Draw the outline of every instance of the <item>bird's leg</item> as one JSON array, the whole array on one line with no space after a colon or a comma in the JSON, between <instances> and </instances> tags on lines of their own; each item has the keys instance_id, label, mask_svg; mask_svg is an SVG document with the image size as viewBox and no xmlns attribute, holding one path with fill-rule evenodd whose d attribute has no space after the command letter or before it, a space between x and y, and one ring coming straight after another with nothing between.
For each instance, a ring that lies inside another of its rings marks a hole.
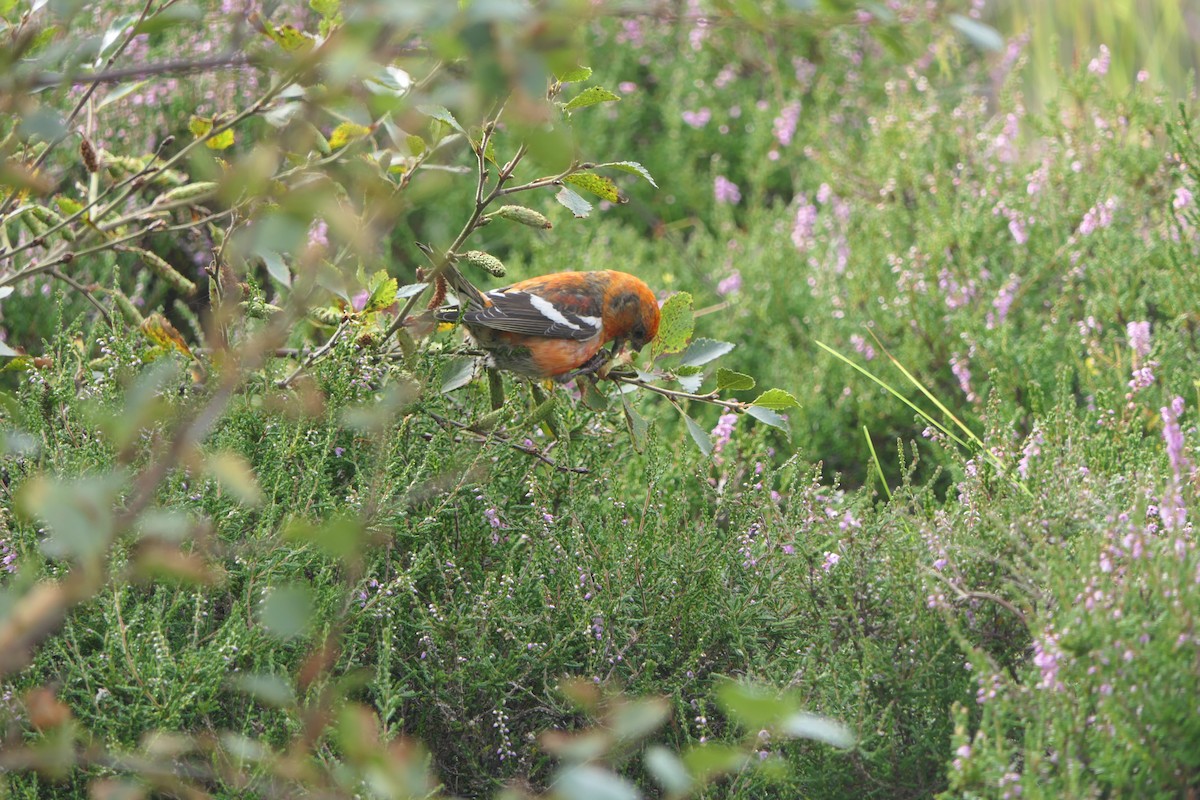
<instances>
[{"instance_id":1,"label":"bird's leg","mask_svg":"<svg viewBox=\"0 0 1200 800\"><path fill-rule=\"evenodd\" d=\"M561 383L565 383L575 378L596 373L612 356L608 352L601 350L594 355L586 362L578 368L558 377L557 380Z\"/></svg>"}]
</instances>

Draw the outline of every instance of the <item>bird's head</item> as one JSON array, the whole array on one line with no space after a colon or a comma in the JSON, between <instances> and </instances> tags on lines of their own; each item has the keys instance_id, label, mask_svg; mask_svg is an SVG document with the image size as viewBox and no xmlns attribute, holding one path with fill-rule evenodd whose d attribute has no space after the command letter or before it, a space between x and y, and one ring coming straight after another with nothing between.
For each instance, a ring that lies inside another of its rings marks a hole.
<instances>
[{"instance_id":1,"label":"bird's head","mask_svg":"<svg viewBox=\"0 0 1200 800\"><path fill-rule=\"evenodd\" d=\"M605 304L604 315L606 340L628 341L635 350L640 350L657 335L659 324L659 306L653 291L641 280L627 273L610 271L610 280L605 292Z\"/></svg>"}]
</instances>

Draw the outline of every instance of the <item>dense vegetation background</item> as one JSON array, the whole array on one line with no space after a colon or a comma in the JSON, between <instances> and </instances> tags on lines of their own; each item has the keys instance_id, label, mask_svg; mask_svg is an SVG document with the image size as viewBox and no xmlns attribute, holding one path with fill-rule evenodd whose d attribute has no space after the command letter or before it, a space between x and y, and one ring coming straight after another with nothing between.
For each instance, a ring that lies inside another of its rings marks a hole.
<instances>
[{"instance_id":1,"label":"dense vegetation background","mask_svg":"<svg viewBox=\"0 0 1200 800\"><path fill-rule=\"evenodd\" d=\"M1195 544L1198 317L1194 7L1164 3L803 2L515 3L0 2L0 301L3 438L0 487L0 795L14 796L744 797L1186 797L1200 790L1200 560ZM639 275L680 311L668 335L639 357L637 383L541 387L478 375L457 331L393 325L425 306L448 250L484 286L563 269L619 268Z\"/></svg>"}]
</instances>

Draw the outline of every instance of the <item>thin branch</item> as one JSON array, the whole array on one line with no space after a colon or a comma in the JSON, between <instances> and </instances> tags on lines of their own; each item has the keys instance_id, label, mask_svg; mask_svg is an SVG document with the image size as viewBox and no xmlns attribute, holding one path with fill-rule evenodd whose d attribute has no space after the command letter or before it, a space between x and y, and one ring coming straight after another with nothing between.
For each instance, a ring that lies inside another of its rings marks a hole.
<instances>
[{"instance_id":1,"label":"thin branch","mask_svg":"<svg viewBox=\"0 0 1200 800\"><path fill-rule=\"evenodd\" d=\"M338 327L323 345L309 354L307 358L286 377L275 384L280 388L286 388L301 374L306 370L317 360L332 350L337 341L347 328L348 322L343 320Z\"/></svg>"},{"instance_id":2,"label":"thin branch","mask_svg":"<svg viewBox=\"0 0 1200 800\"><path fill-rule=\"evenodd\" d=\"M182 59L100 72L79 72L74 74L48 73L35 77L20 85L32 90L37 90L66 84L77 85L88 83L100 84L117 83L133 79L172 74L183 74L220 68L249 66L256 65L256 60L241 52L228 52L200 59Z\"/></svg>"},{"instance_id":3,"label":"thin branch","mask_svg":"<svg viewBox=\"0 0 1200 800\"><path fill-rule=\"evenodd\" d=\"M623 374L616 374L610 373L607 378L616 382L633 385L661 395L673 400L681 399L707 403L725 408L738 413L743 412L752 405L740 401L723 399L715 392L702 395L676 390L672 390L649 383L641 379Z\"/></svg>"},{"instance_id":4,"label":"thin branch","mask_svg":"<svg viewBox=\"0 0 1200 800\"><path fill-rule=\"evenodd\" d=\"M475 436L478 444L493 441L499 443L535 458L560 472L579 474L591 474L587 468L565 466L547 457L541 450L518 443L504 436L493 433L485 434L474 429L468 424L446 418L432 412L426 411L427 415L445 429L452 428Z\"/></svg>"},{"instance_id":5,"label":"thin branch","mask_svg":"<svg viewBox=\"0 0 1200 800\"><path fill-rule=\"evenodd\" d=\"M112 326L112 319L107 310L93 295L89 289L72 278L66 275L56 268L49 270L52 276L57 279L62 281L78 291L98 310L108 324Z\"/></svg>"}]
</instances>

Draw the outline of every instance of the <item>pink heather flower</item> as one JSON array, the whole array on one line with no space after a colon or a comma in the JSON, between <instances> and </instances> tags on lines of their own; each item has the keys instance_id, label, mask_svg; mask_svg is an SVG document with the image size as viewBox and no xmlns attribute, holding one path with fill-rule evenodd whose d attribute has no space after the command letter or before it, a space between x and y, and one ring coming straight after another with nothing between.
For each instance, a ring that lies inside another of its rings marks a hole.
<instances>
[{"instance_id":1,"label":"pink heather flower","mask_svg":"<svg viewBox=\"0 0 1200 800\"><path fill-rule=\"evenodd\" d=\"M718 295L723 297L735 294L739 291L742 285L742 278L739 271L735 270L732 274L721 280L716 287L716 291Z\"/></svg>"},{"instance_id":2,"label":"pink heather flower","mask_svg":"<svg viewBox=\"0 0 1200 800\"><path fill-rule=\"evenodd\" d=\"M730 64L722 68L713 81L714 88L721 89L733 82L737 74L734 65Z\"/></svg>"},{"instance_id":3,"label":"pink heather flower","mask_svg":"<svg viewBox=\"0 0 1200 800\"><path fill-rule=\"evenodd\" d=\"M1134 352L1136 361L1143 359L1150 353L1151 345L1151 335L1150 324L1147 320L1140 322L1131 322L1127 324L1127 338L1130 346Z\"/></svg>"},{"instance_id":4,"label":"pink heather flower","mask_svg":"<svg viewBox=\"0 0 1200 800\"><path fill-rule=\"evenodd\" d=\"M1137 73L1136 77L1137 83L1142 83L1146 82L1149 78L1149 74L1147 70L1143 69Z\"/></svg>"},{"instance_id":5,"label":"pink heather flower","mask_svg":"<svg viewBox=\"0 0 1200 800\"><path fill-rule=\"evenodd\" d=\"M1131 379L1127 384L1133 393L1149 387L1155 382L1156 378L1153 372L1153 368L1158 365L1155 362L1151 362L1144 366L1133 370Z\"/></svg>"},{"instance_id":6,"label":"pink heather flower","mask_svg":"<svg viewBox=\"0 0 1200 800\"><path fill-rule=\"evenodd\" d=\"M1043 636L1035 639L1033 643L1034 656L1033 663L1041 670L1041 677L1036 687L1053 691L1059 691L1065 688L1058 677L1059 661L1063 654L1058 645L1058 635L1048 630Z\"/></svg>"},{"instance_id":7,"label":"pink heather flower","mask_svg":"<svg viewBox=\"0 0 1200 800\"><path fill-rule=\"evenodd\" d=\"M966 397L967 401L972 403L977 402L979 398L974 392L971 386L971 374L968 364L968 359L963 357L957 353L951 354L950 363L952 372L958 381L961 389Z\"/></svg>"},{"instance_id":8,"label":"pink heather flower","mask_svg":"<svg viewBox=\"0 0 1200 800\"><path fill-rule=\"evenodd\" d=\"M1083 236L1088 236L1096 230L1108 227L1113 222L1113 210L1116 206L1116 198L1111 197L1102 203L1098 203L1086 212L1079 226L1079 233Z\"/></svg>"},{"instance_id":9,"label":"pink heather flower","mask_svg":"<svg viewBox=\"0 0 1200 800\"><path fill-rule=\"evenodd\" d=\"M711 110L707 107L703 107L696 111L685 110L681 115L684 122L691 127L698 129L703 127L711 120L712 116Z\"/></svg>"},{"instance_id":10,"label":"pink heather flower","mask_svg":"<svg viewBox=\"0 0 1200 800\"><path fill-rule=\"evenodd\" d=\"M714 198L718 204L736 204L740 202L741 196L739 188L732 182L722 175L718 175L714 180Z\"/></svg>"},{"instance_id":11,"label":"pink heather flower","mask_svg":"<svg viewBox=\"0 0 1200 800\"><path fill-rule=\"evenodd\" d=\"M619 44L623 44L628 43L635 48L641 47L644 42L644 39L640 21L636 19L627 19L622 22L622 30L616 34L615 41Z\"/></svg>"},{"instance_id":12,"label":"pink heather flower","mask_svg":"<svg viewBox=\"0 0 1200 800\"><path fill-rule=\"evenodd\" d=\"M707 30L709 23L709 19L703 16L700 0L688 0L686 10L686 16L694 22L694 26L689 33L688 37L690 46L695 51L699 51L707 34Z\"/></svg>"},{"instance_id":13,"label":"pink heather flower","mask_svg":"<svg viewBox=\"0 0 1200 800\"><path fill-rule=\"evenodd\" d=\"M328 227L326 221L319 218L314 220L309 229L307 242L309 247L316 247L325 248L329 246L328 237Z\"/></svg>"},{"instance_id":14,"label":"pink heather flower","mask_svg":"<svg viewBox=\"0 0 1200 800\"><path fill-rule=\"evenodd\" d=\"M957 280L946 268L939 270L938 285L945 297L945 302L948 308L955 309L967 305L976 295L976 285L974 280L968 280L966 285L959 284Z\"/></svg>"},{"instance_id":15,"label":"pink heather flower","mask_svg":"<svg viewBox=\"0 0 1200 800\"><path fill-rule=\"evenodd\" d=\"M794 70L796 82L800 85L802 91L806 91L809 87L812 80L816 73L817 69L815 64L802 57L794 57L792 62Z\"/></svg>"},{"instance_id":16,"label":"pink heather flower","mask_svg":"<svg viewBox=\"0 0 1200 800\"><path fill-rule=\"evenodd\" d=\"M16 563L17 557L17 553L12 547L10 543L4 539L0 539L0 572L14 573L17 569Z\"/></svg>"},{"instance_id":17,"label":"pink heather flower","mask_svg":"<svg viewBox=\"0 0 1200 800\"><path fill-rule=\"evenodd\" d=\"M1036 457L1041 454L1041 445L1045 443L1043 435L1039 429L1035 428L1026 441L1022 452L1022 456L1018 463L1017 471L1023 479L1028 478L1029 467L1032 460Z\"/></svg>"},{"instance_id":18,"label":"pink heather flower","mask_svg":"<svg viewBox=\"0 0 1200 800\"><path fill-rule=\"evenodd\" d=\"M792 241L797 250L804 251L808 250L812 244L812 236L814 232L817 220L817 207L808 201L807 197L802 195L800 199L800 204L797 209L796 215L791 235Z\"/></svg>"},{"instance_id":19,"label":"pink heather flower","mask_svg":"<svg viewBox=\"0 0 1200 800\"><path fill-rule=\"evenodd\" d=\"M717 453L721 452L730 440L738 419L738 415L731 413L727 413L720 416L717 424L712 431L714 450Z\"/></svg>"},{"instance_id":20,"label":"pink heather flower","mask_svg":"<svg viewBox=\"0 0 1200 800\"><path fill-rule=\"evenodd\" d=\"M1183 412L1185 405L1182 397L1176 396L1170 405L1161 408L1160 413L1164 424L1163 434L1175 480L1179 481L1185 473L1190 474L1193 468L1184 451L1184 439L1179 420Z\"/></svg>"},{"instance_id":21,"label":"pink heather flower","mask_svg":"<svg viewBox=\"0 0 1200 800\"><path fill-rule=\"evenodd\" d=\"M855 334L850 335L850 341L855 350L864 357L866 361L873 360L876 354L871 345L861 335Z\"/></svg>"},{"instance_id":22,"label":"pink heather flower","mask_svg":"<svg viewBox=\"0 0 1200 800\"><path fill-rule=\"evenodd\" d=\"M1099 54L1089 62L1088 69L1089 73L1101 76L1106 75L1109 69L1110 63L1110 55L1108 47L1102 43L1099 47Z\"/></svg>"},{"instance_id":23,"label":"pink heather flower","mask_svg":"<svg viewBox=\"0 0 1200 800\"><path fill-rule=\"evenodd\" d=\"M366 303L369 298L370 294L367 290L363 290L353 296L351 302L353 310L358 311L362 311L365 307Z\"/></svg>"},{"instance_id":24,"label":"pink heather flower","mask_svg":"<svg viewBox=\"0 0 1200 800\"><path fill-rule=\"evenodd\" d=\"M1015 241L1018 245L1022 245L1028 240L1028 233L1025 226L1025 222L1015 215L1009 219L1008 227Z\"/></svg>"},{"instance_id":25,"label":"pink heather flower","mask_svg":"<svg viewBox=\"0 0 1200 800\"><path fill-rule=\"evenodd\" d=\"M993 140L992 149L999 161L1003 163L1012 163L1018 160L1019 154L1017 147L1017 141L1019 134L1019 118L1016 114L1010 113L1006 115L1005 124L1001 132Z\"/></svg>"},{"instance_id":26,"label":"pink heather flower","mask_svg":"<svg viewBox=\"0 0 1200 800\"><path fill-rule=\"evenodd\" d=\"M625 81L618 84L618 89L624 94L630 94L637 90L637 84L630 81Z\"/></svg>"},{"instance_id":27,"label":"pink heather flower","mask_svg":"<svg viewBox=\"0 0 1200 800\"><path fill-rule=\"evenodd\" d=\"M792 142L797 125L802 105L796 101L785 106L773 122L773 133L780 145L786 147Z\"/></svg>"},{"instance_id":28,"label":"pink heather flower","mask_svg":"<svg viewBox=\"0 0 1200 800\"><path fill-rule=\"evenodd\" d=\"M1176 189L1174 198L1172 203L1174 210L1179 211L1185 209L1192 205L1193 201L1193 195L1186 187L1180 187Z\"/></svg>"},{"instance_id":29,"label":"pink heather flower","mask_svg":"<svg viewBox=\"0 0 1200 800\"><path fill-rule=\"evenodd\" d=\"M829 572L832 568L838 564L841 559L840 555L834 552L826 551L824 554L824 561L821 568L826 572Z\"/></svg>"},{"instance_id":30,"label":"pink heather flower","mask_svg":"<svg viewBox=\"0 0 1200 800\"><path fill-rule=\"evenodd\" d=\"M1020 277L1015 274L1011 274L1008 281L1002 286L992 304L995 312L988 312L986 320L986 327L990 330L1004 323L1015 299L1016 292L1020 284Z\"/></svg>"}]
</instances>

